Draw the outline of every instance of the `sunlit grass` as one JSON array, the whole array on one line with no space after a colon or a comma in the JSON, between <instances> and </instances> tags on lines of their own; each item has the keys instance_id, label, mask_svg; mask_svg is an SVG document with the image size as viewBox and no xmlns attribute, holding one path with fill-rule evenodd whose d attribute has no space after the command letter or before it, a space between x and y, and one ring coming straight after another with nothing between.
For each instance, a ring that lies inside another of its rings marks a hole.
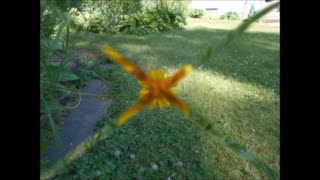
<instances>
[{"instance_id":1,"label":"sunlit grass","mask_svg":"<svg viewBox=\"0 0 320 180\"><path fill-rule=\"evenodd\" d=\"M192 105L194 111L199 112L213 123L215 127L234 138L240 143L245 145L247 149L255 154L260 158L263 159L274 168L278 168L277 162L279 162L278 150L279 144L279 96L272 91L249 83L240 82L237 80L220 74L202 70L195 70L191 76L182 82L178 88L178 93L182 94L184 99ZM213 166L220 162L219 160L210 158L214 154L220 154L213 147L207 146L207 158L209 163ZM228 168L237 170L238 164L229 164ZM214 140L208 140L209 145Z\"/></svg>"},{"instance_id":2,"label":"sunlit grass","mask_svg":"<svg viewBox=\"0 0 320 180\"><path fill-rule=\"evenodd\" d=\"M243 35L222 50L219 54L215 54L204 64L200 64L199 60L207 47L212 43L217 44L224 34L238 25L236 24L193 23L186 30L152 34L147 36L138 36L119 34L112 35L80 34L72 36L73 47L82 47L94 50L106 42L115 48L126 57L144 70L161 69L171 74L186 64L192 64L194 68L193 72L176 87L178 97L189 105L193 111L204 116L218 129L224 134L231 137L279 174L279 73L279 32L276 27L269 27L257 24L250 28L248 33ZM116 130L106 139L95 145L91 151L82 156L58 176L62 179L74 177L75 178L112 177L116 179L127 179L127 177L152 179L156 178L165 179L169 177L176 179L264 179L268 177L229 149L217 143L215 137L204 132L194 123L195 119L185 117L176 109L172 107L167 109L150 111L147 107L121 128ZM112 65L111 73L113 103L100 125L116 120L120 113L136 101L140 87L132 76L124 72L120 67Z\"/></svg>"},{"instance_id":3,"label":"sunlit grass","mask_svg":"<svg viewBox=\"0 0 320 180\"><path fill-rule=\"evenodd\" d=\"M200 28L215 29L228 30L232 30L242 23L242 21L237 21L217 20L200 20L200 21L196 19L189 19L188 22L188 29L196 29ZM266 23L259 22L261 23L254 23L248 30L248 32L259 32L274 33L278 33L280 32L280 28L279 24L278 26Z\"/></svg>"}]
</instances>

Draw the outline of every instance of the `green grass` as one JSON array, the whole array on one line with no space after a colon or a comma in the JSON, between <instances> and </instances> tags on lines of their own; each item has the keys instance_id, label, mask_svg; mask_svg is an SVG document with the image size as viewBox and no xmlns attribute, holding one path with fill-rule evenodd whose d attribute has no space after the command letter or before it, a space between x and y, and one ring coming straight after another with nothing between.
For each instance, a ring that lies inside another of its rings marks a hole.
<instances>
[{"instance_id":1,"label":"green grass","mask_svg":"<svg viewBox=\"0 0 320 180\"><path fill-rule=\"evenodd\" d=\"M188 104L192 110L206 118L221 134L233 139L253 154L262 162L276 172L276 179L279 179L280 122L279 93L280 61L279 54L279 27L273 27L262 24L255 24L244 34L202 64L198 62L210 44L217 44L228 31L236 27L237 23L223 23L201 22L203 23L189 23L187 30L156 33L146 36L140 36L120 34L95 34L87 33L72 35L70 40L73 47L87 48L99 53L99 46L104 43L108 43L145 71L153 69L161 69L170 74L174 72L185 64L192 64L194 69L190 75L180 82L176 89L179 98ZM151 110L147 107L122 127L114 131L104 140L96 144L90 151L71 163L64 171L59 173L56 179L92 179L100 177L118 179L166 179L170 177L177 179L265 179L269 177L229 148L220 144L215 136L205 131L195 123L196 119L184 117L182 113L173 107L162 110ZM113 67L107 72L112 81L111 94L114 101L100 124L101 127L111 121L115 121L119 115L137 100L139 89L136 79L116 65L109 65ZM152 164L156 164L158 168L152 168Z\"/></svg>"}]
</instances>

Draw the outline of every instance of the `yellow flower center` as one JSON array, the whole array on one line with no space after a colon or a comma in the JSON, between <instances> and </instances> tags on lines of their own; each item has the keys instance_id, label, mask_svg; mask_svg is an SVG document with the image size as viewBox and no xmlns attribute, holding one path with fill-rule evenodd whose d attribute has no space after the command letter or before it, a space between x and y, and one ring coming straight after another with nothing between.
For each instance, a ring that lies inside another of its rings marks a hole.
<instances>
[{"instance_id":1,"label":"yellow flower center","mask_svg":"<svg viewBox=\"0 0 320 180\"><path fill-rule=\"evenodd\" d=\"M151 105L151 109L152 109L158 105L162 109L164 103L166 106L170 106L170 102L167 98L167 94L175 94L170 88L172 87L169 83L167 78L164 72L160 71L150 71L148 74L147 79L143 81L139 81L139 82L143 87L141 91L140 92L140 98L147 96L151 98L152 100Z\"/></svg>"}]
</instances>

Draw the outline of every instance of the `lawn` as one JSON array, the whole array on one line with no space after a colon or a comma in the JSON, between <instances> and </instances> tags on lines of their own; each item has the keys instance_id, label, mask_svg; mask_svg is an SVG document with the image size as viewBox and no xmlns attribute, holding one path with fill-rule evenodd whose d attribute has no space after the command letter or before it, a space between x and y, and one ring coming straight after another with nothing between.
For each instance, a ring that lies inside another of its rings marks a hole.
<instances>
[{"instance_id":1,"label":"lawn","mask_svg":"<svg viewBox=\"0 0 320 180\"><path fill-rule=\"evenodd\" d=\"M181 81L175 89L178 97L189 105L194 113L200 114L211 123L214 129L224 136L232 139L241 145L275 173L275 177L279 180L280 162L280 81L280 62L279 27L258 23L254 24L246 33L236 39L230 44L201 64L199 60L210 45L217 44L227 32L236 27L238 23L214 21L199 22L189 21L188 25L185 30L155 33L146 36L122 34L99 34L87 33L71 34L70 38L71 48L84 48L99 54L99 61L103 63L107 58L98 50L102 44L107 43L143 70L161 69L171 75L185 64L192 64L193 70L186 78ZM74 161L56 176L56 179L110 179L238 179L269 179L268 175L255 166L244 159L227 146L221 145L215 135L203 130L196 122L196 117L186 117L174 107L161 110L157 109L152 111L148 108L144 109L123 126L115 130L104 140L94 145L91 150ZM106 78L112 82L110 95L113 103L101 122L98 128L118 118L120 114L137 101L140 87L135 78L115 64L109 64L109 68L104 73L109 75L99 77Z\"/></svg>"}]
</instances>

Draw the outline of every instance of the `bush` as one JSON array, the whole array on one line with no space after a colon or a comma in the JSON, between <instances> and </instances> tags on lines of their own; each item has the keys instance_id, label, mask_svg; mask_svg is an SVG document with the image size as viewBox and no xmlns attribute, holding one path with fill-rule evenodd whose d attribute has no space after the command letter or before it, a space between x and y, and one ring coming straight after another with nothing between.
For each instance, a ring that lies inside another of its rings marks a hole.
<instances>
[{"instance_id":1,"label":"bush","mask_svg":"<svg viewBox=\"0 0 320 180\"><path fill-rule=\"evenodd\" d=\"M221 19L226 20L239 20L240 18L239 14L238 13L233 11L228 11L230 12L227 12L223 15L219 18Z\"/></svg>"},{"instance_id":2,"label":"bush","mask_svg":"<svg viewBox=\"0 0 320 180\"><path fill-rule=\"evenodd\" d=\"M45 6L41 6L40 17L40 28L41 36L44 38L50 38L55 32L55 27L62 22L54 12L54 10L52 4L48 4Z\"/></svg>"},{"instance_id":3,"label":"bush","mask_svg":"<svg viewBox=\"0 0 320 180\"><path fill-rule=\"evenodd\" d=\"M141 0L122 0L118 2L121 7L123 14L128 15L134 13L138 11L142 8Z\"/></svg>"},{"instance_id":4,"label":"bush","mask_svg":"<svg viewBox=\"0 0 320 180\"><path fill-rule=\"evenodd\" d=\"M65 13L69 8L74 7L78 7L80 3L80 1L75 1L55 0L56 1L48 0L41 0L40 3L40 30L42 38L54 38L59 28L63 22L62 17L61 15Z\"/></svg>"},{"instance_id":5,"label":"bush","mask_svg":"<svg viewBox=\"0 0 320 180\"><path fill-rule=\"evenodd\" d=\"M71 30L78 32L83 31L87 31L96 33L105 32L124 32L138 34L150 34L148 33L176 29L180 29L186 24L187 6L187 2L163 0L159 1L147 1L142 5L139 0L135 0L131 1L87 1L83 3L77 8L71 8L68 12L71 22Z\"/></svg>"},{"instance_id":6,"label":"bush","mask_svg":"<svg viewBox=\"0 0 320 180\"><path fill-rule=\"evenodd\" d=\"M148 34L152 32L157 32L159 31L158 27L160 22L161 25L161 17L155 14L147 14L149 13L139 11L139 12L129 15L131 16L126 15L124 18L124 19L117 27L117 31L134 34Z\"/></svg>"},{"instance_id":7,"label":"bush","mask_svg":"<svg viewBox=\"0 0 320 180\"><path fill-rule=\"evenodd\" d=\"M158 26L160 30L181 29L185 24L186 26L186 17L184 13L184 8L180 1L175 2L175 1L168 2L164 2L160 1L160 4L156 4L158 5L153 9L149 8L146 10L148 14L155 14L161 18L160 23Z\"/></svg>"},{"instance_id":8,"label":"bush","mask_svg":"<svg viewBox=\"0 0 320 180\"><path fill-rule=\"evenodd\" d=\"M79 8L71 8L68 13L71 21L71 28L77 32L82 31L87 31L96 33L103 32L114 32L114 28L120 23L122 19L123 13L122 9L119 3L112 2L106 1L99 1L95 2L89 2L81 4Z\"/></svg>"},{"instance_id":9,"label":"bush","mask_svg":"<svg viewBox=\"0 0 320 180\"><path fill-rule=\"evenodd\" d=\"M150 1L141 9L142 10L137 12L130 15L125 16L123 21L119 25L117 28L118 31L136 34L148 34L152 32L156 32L169 30L174 29L181 29L186 24L186 20L183 7L179 2L173 2L173 1L169 3L160 1L161 3Z\"/></svg>"},{"instance_id":10,"label":"bush","mask_svg":"<svg viewBox=\"0 0 320 180\"><path fill-rule=\"evenodd\" d=\"M205 12L205 10L201 9L195 9L191 10L191 11L189 15L190 17L195 18L202 18L200 17L204 16Z\"/></svg>"},{"instance_id":11,"label":"bush","mask_svg":"<svg viewBox=\"0 0 320 180\"><path fill-rule=\"evenodd\" d=\"M78 8L71 8L68 13L71 20L71 29L77 32L83 31L87 31L96 33L105 32L116 32L115 27L120 24L126 14L131 14L141 9L141 4L140 0L120 1L97 1L91 0L93 1L86 1L80 4Z\"/></svg>"}]
</instances>

